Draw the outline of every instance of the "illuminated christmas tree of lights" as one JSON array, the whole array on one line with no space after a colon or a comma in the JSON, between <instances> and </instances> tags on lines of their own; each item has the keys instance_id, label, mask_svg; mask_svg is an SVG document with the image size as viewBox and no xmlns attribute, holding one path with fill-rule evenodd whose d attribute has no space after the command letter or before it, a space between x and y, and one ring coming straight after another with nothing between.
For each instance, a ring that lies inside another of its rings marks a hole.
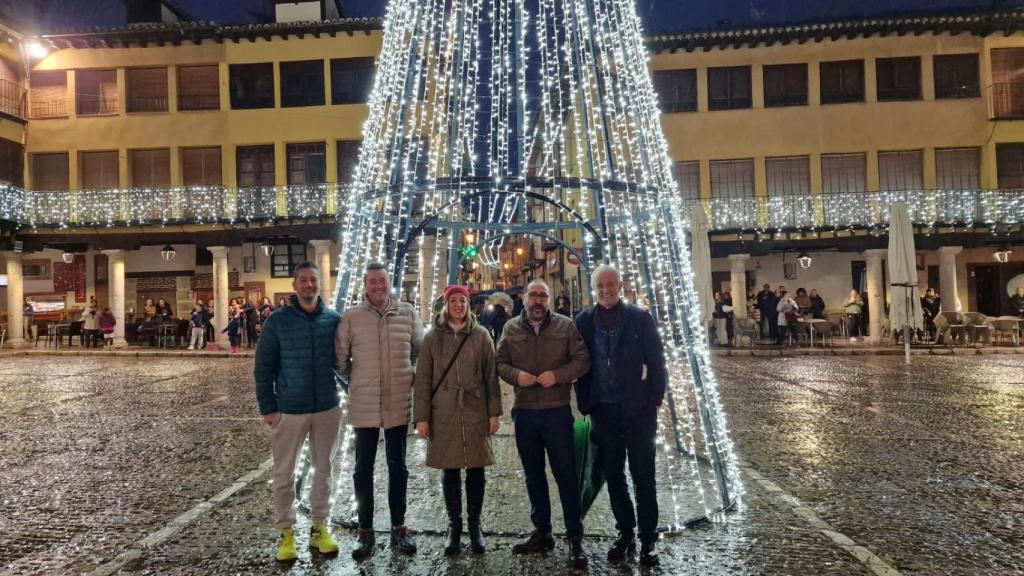
<instances>
[{"instance_id":1,"label":"illuminated christmas tree of lights","mask_svg":"<svg viewBox=\"0 0 1024 576\"><path fill-rule=\"evenodd\" d=\"M684 226L684 211L677 194L650 75L641 24L631 0L391 0L386 16L383 44L356 174L343 204L341 251L335 304L339 311L360 301L362 272L368 262L381 261L393 269L393 284L421 307L430 307L448 283L456 281L465 257L465 238L471 237L481 266L500 266L502 248L514 237L541 237L575 254L585 271L606 262L622 271L627 300L647 307L656 319L666 347L670 384L659 437L661 467L676 499L700 499L706 518L734 504L742 491L731 441L710 364L705 331L699 320ZM353 433L344 429L336 494L342 500L348 497ZM662 515L670 531L685 525L677 500Z\"/></svg>"}]
</instances>

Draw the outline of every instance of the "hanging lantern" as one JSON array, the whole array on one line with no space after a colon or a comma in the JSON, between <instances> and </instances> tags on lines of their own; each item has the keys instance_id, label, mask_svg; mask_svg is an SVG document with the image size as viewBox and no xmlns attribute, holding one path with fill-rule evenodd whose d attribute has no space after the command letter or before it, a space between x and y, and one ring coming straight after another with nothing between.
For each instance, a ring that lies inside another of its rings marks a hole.
<instances>
[{"instance_id":1,"label":"hanging lantern","mask_svg":"<svg viewBox=\"0 0 1024 576\"><path fill-rule=\"evenodd\" d=\"M274 246L271 244L265 242L261 245L261 249L265 256L269 257L274 254Z\"/></svg>"},{"instance_id":2,"label":"hanging lantern","mask_svg":"<svg viewBox=\"0 0 1024 576\"><path fill-rule=\"evenodd\" d=\"M62 254L62 259L65 263L70 264L73 262L74 258L74 254L69 252L65 252L63 253Z\"/></svg>"},{"instance_id":3,"label":"hanging lantern","mask_svg":"<svg viewBox=\"0 0 1024 576\"><path fill-rule=\"evenodd\" d=\"M994 259L1000 263L1008 263L1012 250L1006 245L1002 245L994 254Z\"/></svg>"},{"instance_id":4,"label":"hanging lantern","mask_svg":"<svg viewBox=\"0 0 1024 576\"><path fill-rule=\"evenodd\" d=\"M807 269L811 267L813 259L810 255L805 252L801 252L797 259L799 264L802 269Z\"/></svg>"},{"instance_id":5,"label":"hanging lantern","mask_svg":"<svg viewBox=\"0 0 1024 576\"><path fill-rule=\"evenodd\" d=\"M162 257L165 261L169 262L173 261L176 255L176 250L169 244L164 246L160 253Z\"/></svg>"}]
</instances>

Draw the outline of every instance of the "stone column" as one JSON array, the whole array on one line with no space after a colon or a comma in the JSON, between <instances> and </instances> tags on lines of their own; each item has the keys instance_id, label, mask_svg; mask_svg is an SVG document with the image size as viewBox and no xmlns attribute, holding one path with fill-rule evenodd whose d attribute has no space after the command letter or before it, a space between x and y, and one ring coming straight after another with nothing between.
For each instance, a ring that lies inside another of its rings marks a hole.
<instances>
[{"instance_id":1,"label":"stone column","mask_svg":"<svg viewBox=\"0 0 1024 576\"><path fill-rule=\"evenodd\" d=\"M227 326L229 309L228 302L229 291L228 268L228 255L231 248L224 246L211 246L207 248L213 254L213 268L212 281L214 306L213 310L214 316L212 320L214 332L214 342L222 346L226 346L228 342L228 336L221 331Z\"/></svg>"},{"instance_id":2,"label":"stone column","mask_svg":"<svg viewBox=\"0 0 1024 576\"><path fill-rule=\"evenodd\" d=\"M331 277L331 248L334 243L330 240L322 239L310 240L310 243L314 249L314 261L320 269L321 274L320 289L320 294L325 304L329 306L332 300L334 293Z\"/></svg>"},{"instance_id":3,"label":"stone column","mask_svg":"<svg viewBox=\"0 0 1024 576\"><path fill-rule=\"evenodd\" d=\"M882 261L889 251L885 249L872 249L865 251L866 258L867 292L867 305L869 317L869 334L867 340L870 343L876 344L881 342L884 326L882 321L884 316L885 304L884 298L885 290L883 283L883 270Z\"/></svg>"},{"instance_id":4,"label":"stone column","mask_svg":"<svg viewBox=\"0 0 1024 576\"><path fill-rule=\"evenodd\" d=\"M109 307L116 320L113 335L113 343L115 347L124 347L128 345L125 339L125 325L126 321L125 308L125 250L104 250L101 252L108 257L108 297Z\"/></svg>"},{"instance_id":5,"label":"stone column","mask_svg":"<svg viewBox=\"0 0 1024 576\"><path fill-rule=\"evenodd\" d=\"M730 262L731 272L730 276L734 318L747 318L747 293L745 268L746 262L750 258L750 254L734 254L727 256Z\"/></svg>"},{"instance_id":6,"label":"stone column","mask_svg":"<svg viewBox=\"0 0 1024 576\"><path fill-rule=\"evenodd\" d=\"M22 271L22 253L6 251L2 253L5 258L8 281L7 292L7 310L8 322L6 340L14 349L25 345L24 332L25 328L23 319L24 289Z\"/></svg>"},{"instance_id":7,"label":"stone column","mask_svg":"<svg viewBox=\"0 0 1024 576\"><path fill-rule=\"evenodd\" d=\"M961 304L958 297L957 275L956 268L956 255L962 251L962 247L958 246L945 246L939 248L940 262L940 284L941 312L952 311L957 312L961 311Z\"/></svg>"}]
</instances>

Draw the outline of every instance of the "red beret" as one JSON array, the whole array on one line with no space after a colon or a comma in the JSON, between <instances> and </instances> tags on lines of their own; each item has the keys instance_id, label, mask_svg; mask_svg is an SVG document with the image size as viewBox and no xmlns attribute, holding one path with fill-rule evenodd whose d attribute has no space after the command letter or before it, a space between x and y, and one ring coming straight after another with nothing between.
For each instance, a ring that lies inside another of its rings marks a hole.
<instances>
[{"instance_id":1,"label":"red beret","mask_svg":"<svg viewBox=\"0 0 1024 576\"><path fill-rule=\"evenodd\" d=\"M462 294L468 301L470 298L470 293L467 287L460 285L449 285L445 290L443 295L443 299L446 303L452 295L457 294Z\"/></svg>"}]
</instances>

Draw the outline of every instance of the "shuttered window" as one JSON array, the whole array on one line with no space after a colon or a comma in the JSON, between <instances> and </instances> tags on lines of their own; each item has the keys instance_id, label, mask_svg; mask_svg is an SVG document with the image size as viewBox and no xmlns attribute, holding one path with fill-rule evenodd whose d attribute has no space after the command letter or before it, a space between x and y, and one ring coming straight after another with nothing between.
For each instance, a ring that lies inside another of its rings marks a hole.
<instances>
[{"instance_id":1,"label":"shuttered window","mask_svg":"<svg viewBox=\"0 0 1024 576\"><path fill-rule=\"evenodd\" d=\"M0 138L0 183L6 183L20 188L24 188L24 147L21 143L10 140L4 138Z\"/></svg>"},{"instance_id":2,"label":"shuttered window","mask_svg":"<svg viewBox=\"0 0 1024 576\"><path fill-rule=\"evenodd\" d=\"M76 106L78 115L104 115L117 114L119 110L118 97L117 76L115 70L77 70L76 75Z\"/></svg>"},{"instance_id":3,"label":"shuttered window","mask_svg":"<svg viewBox=\"0 0 1024 576\"><path fill-rule=\"evenodd\" d=\"M375 70L373 58L349 58L345 59L332 59L330 64L331 68L331 102L336 105L347 104L356 104L368 102L373 88Z\"/></svg>"},{"instance_id":4,"label":"shuttered window","mask_svg":"<svg viewBox=\"0 0 1024 576\"><path fill-rule=\"evenodd\" d=\"M901 57L899 58L880 58L876 60L876 85L878 101L896 101L921 100L921 74L919 57Z\"/></svg>"},{"instance_id":5,"label":"shuttered window","mask_svg":"<svg viewBox=\"0 0 1024 576\"><path fill-rule=\"evenodd\" d=\"M31 76L30 95L30 114L31 118L62 117L67 116L67 72L62 70L33 72Z\"/></svg>"},{"instance_id":6,"label":"shuttered window","mask_svg":"<svg viewBox=\"0 0 1024 576\"><path fill-rule=\"evenodd\" d=\"M898 151L878 152L879 186L881 191L895 191L918 190L923 189L923 152L919 150L912 150L908 151Z\"/></svg>"},{"instance_id":7,"label":"shuttered window","mask_svg":"<svg viewBox=\"0 0 1024 576\"><path fill-rule=\"evenodd\" d=\"M766 158L767 193L771 196L798 195L806 195L810 193L809 156L793 156L789 157L782 157Z\"/></svg>"},{"instance_id":8,"label":"shuttered window","mask_svg":"<svg viewBox=\"0 0 1024 576\"><path fill-rule=\"evenodd\" d=\"M338 183L343 185L350 184L354 177L358 166L359 152L361 141L357 140L338 140L336 144Z\"/></svg>"},{"instance_id":9,"label":"shuttered window","mask_svg":"<svg viewBox=\"0 0 1024 576\"><path fill-rule=\"evenodd\" d=\"M324 79L324 63L320 60L308 60L310 61L280 62L281 102L282 107L319 106L325 104Z\"/></svg>"},{"instance_id":10,"label":"shuttered window","mask_svg":"<svg viewBox=\"0 0 1024 576\"><path fill-rule=\"evenodd\" d=\"M866 156L862 153L857 154L836 154L822 155L821 159L823 192L827 194L834 193L861 193L866 191Z\"/></svg>"},{"instance_id":11,"label":"shuttered window","mask_svg":"<svg viewBox=\"0 0 1024 576\"><path fill-rule=\"evenodd\" d=\"M784 64L782 65L767 65L763 67L764 98L766 107L800 106L808 104L808 79L807 64Z\"/></svg>"},{"instance_id":12,"label":"shuttered window","mask_svg":"<svg viewBox=\"0 0 1024 576\"><path fill-rule=\"evenodd\" d=\"M752 104L751 93L751 68L747 66L738 66L734 67L719 67L707 69L708 79L708 104L709 110L724 110L750 108Z\"/></svg>"},{"instance_id":13,"label":"shuttered window","mask_svg":"<svg viewBox=\"0 0 1024 576\"><path fill-rule=\"evenodd\" d=\"M299 143L287 145L288 179L288 184L294 185L299 184L318 184L326 181L326 170L325 143Z\"/></svg>"},{"instance_id":14,"label":"shuttered window","mask_svg":"<svg viewBox=\"0 0 1024 576\"><path fill-rule=\"evenodd\" d=\"M181 148L182 174L183 186L214 186L223 184L221 147L203 147L201 148Z\"/></svg>"},{"instance_id":15,"label":"shuttered window","mask_svg":"<svg viewBox=\"0 0 1024 576\"><path fill-rule=\"evenodd\" d=\"M130 150L129 155L131 171L131 186L142 188L165 188L170 186L170 158L168 149L157 149L153 150Z\"/></svg>"},{"instance_id":16,"label":"shuttered window","mask_svg":"<svg viewBox=\"0 0 1024 576\"><path fill-rule=\"evenodd\" d=\"M700 199L701 195L700 190L700 174L698 161L685 161L673 163L673 174L682 198L686 200L691 200Z\"/></svg>"},{"instance_id":17,"label":"shuttered window","mask_svg":"<svg viewBox=\"0 0 1024 576\"><path fill-rule=\"evenodd\" d=\"M125 70L127 97L127 112L164 112L168 110L168 93L167 68L137 68Z\"/></svg>"},{"instance_id":18,"label":"shuttered window","mask_svg":"<svg viewBox=\"0 0 1024 576\"><path fill-rule=\"evenodd\" d=\"M935 99L975 98L980 96L979 63L979 54L971 54L937 55L933 58Z\"/></svg>"},{"instance_id":19,"label":"shuttered window","mask_svg":"<svg viewBox=\"0 0 1024 576\"><path fill-rule=\"evenodd\" d=\"M1006 49L992 49L991 54L992 76L993 85L991 97L992 105L991 115L995 119L1009 119L1024 118L1024 48L1008 48Z\"/></svg>"},{"instance_id":20,"label":"shuttered window","mask_svg":"<svg viewBox=\"0 0 1024 576\"><path fill-rule=\"evenodd\" d=\"M996 148L997 156L997 168L998 186L1002 189L1024 189L1024 143L1008 143L1006 144L997 144Z\"/></svg>"},{"instance_id":21,"label":"shuttered window","mask_svg":"<svg viewBox=\"0 0 1024 576\"><path fill-rule=\"evenodd\" d=\"M854 102L861 102L865 101L864 60L847 60L845 61L822 62L819 67L820 77L820 98L822 104L830 104Z\"/></svg>"},{"instance_id":22,"label":"shuttered window","mask_svg":"<svg viewBox=\"0 0 1024 576\"><path fill-rule=\"evenodd\" d=\"M713 198L723 198L752 197L754 193L754 159L739 159L737 160L714 160L710 162L711 193Z\"/></svg>"},{"instance_id":23,"label":"shuttered window","mask_svg":"<svg viewBox=\"0 0 1024 576\"><path fill-rule=\"evenodd\" d=\"M219 75L218 65L211 65L182 66L177 69L178 78L177 87L178 109L183 111L204 110L217 110L220 106Z\"/></svg>"},{"instance_id":24,"label":"shuttered window","mask_svg":"<svg viewBox=\"0 0 1024 576\"><path fill-rule=\"evenodd\" d=\"M939 149L935 150L936 173L937 185L939 189L952 190L972 190L980 188L980 169L981 157L980 148L971 147L969 148L959 148Z\"/></svg>"},{"instance_id":25,"label":"shuttered window","mask_svg":"<svg viewBox=\"0 0 1024 576\"><path fill-rule=\"evenodd\" d=\"M658 97L661 111L665 113L690 112L697 112L697 85L695 69L684 69L682 70L660 70L652 72L653 85Z\"/></svg>"},{"instance_id":26,"label":"shuttered window","mask_svg":"<svg viewBox=\"0 0 1024 576\"><path fill-rule=\"evenodd\" d=\"M236 156L237 176L238 187L269 187L275 185L274 151L273 145L264 145L262 146L247 146L237 148Z\"/></svg>"},{"instance_id":27,"label":"shuttered window","mask_svg":"<svg viewBox=\"0 0 1024 576\"><path fill-rule=\"evenodd\" d=\"M110 189L119 187L119 160L117 151L100 151L98 152L81 152L80 157L81 187L85 189Z\"/></svg>"},{"instance_id":28,"label":"shuttered window","mask_svg":"<svg viewBox=\"0 0 1024 576\"><path fill-rule=\"evenodd\" d=\"M233 109L251 109L274 108L274 94L273 63L259 63L257 64L238 64L229 66L231 105Z\"/></svg>"},{"instance_id":29,"label":"shuttered window","mask_svg":"<svg viewBox=\"0 0 1024 576\"><path fill-rule=\"evenodd\" d=\"M68 153L36 153L31 156L32 184L32 189L42 191L64 191L69 189L69 160Z\"/></svg>"}]
</instances>

